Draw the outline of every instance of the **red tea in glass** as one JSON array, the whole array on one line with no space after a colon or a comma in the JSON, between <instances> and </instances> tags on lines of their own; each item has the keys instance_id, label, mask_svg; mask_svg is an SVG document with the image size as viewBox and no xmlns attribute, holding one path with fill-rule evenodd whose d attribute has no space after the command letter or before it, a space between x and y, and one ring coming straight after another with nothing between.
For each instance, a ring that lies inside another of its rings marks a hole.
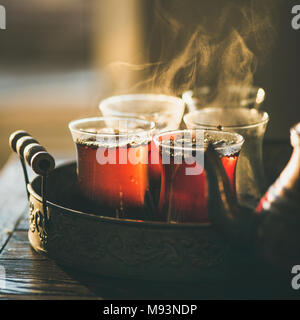
<instances>
[{"instance_id":1,"label":"red tea in glass","mask_svg":"<svg viewBox=\"0 0 300 320\"><path fill-rule=\"evenodd\" d=\"M205 169L204 156L205 145L209 143L213 143L221 158L232 188L235 192L235 170L239 152L243 143L243 139L240 135L216 131L192 130L177 131L164 133L155 137L156 144L159 145L160 160L162 164L162 173L161 188L158 213L160 220L172 222L187 222L208 223L209 221L207 206L208 189Z\"/></svg>"},{"instance_id":2,"label":"red tea in glass","mask_svg":"<svg viewBox=\"0 0 300 320\"><path fill-rule=\"evenodd\" d=\"M81 191L87 198L101 206L103 210L103 215L113 215L120 218L139 219L145 219L145 198L149 190L148 167L149 146L152 138L151 134L154 124L144 120L126 118L91 118L81 120L70 125L73 136L76 144L77 154L77 167L78 181Z\"/></svg>"}]
</instances>

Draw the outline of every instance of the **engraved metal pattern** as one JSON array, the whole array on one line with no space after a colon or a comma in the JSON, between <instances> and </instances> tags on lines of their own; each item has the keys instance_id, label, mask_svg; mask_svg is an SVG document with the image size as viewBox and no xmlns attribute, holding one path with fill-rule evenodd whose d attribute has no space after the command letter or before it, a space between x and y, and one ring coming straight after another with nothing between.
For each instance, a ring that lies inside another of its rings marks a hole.
<instances>
[{"instance_id":1,"label":"engraved metal pattern","mask_svg":"<svg viewBox=\"0 0 300 320\"><path fill-rule=\"evenodd\" d=\"M34 233L36 228L35 221L34 209L34 205L33 202L30 201L29 208L29 214L30 212L29 219L29 227L31 232Z\"/></svg>"},{"instance_id":2,"label":"engraved metal pattern","mask_svg":"<svg viewBox=\"0 0 300 320\"><path fill-rule=\"evenodd\" d=\"M35 209L34 203L30 201L30 206L29 228L32 233L37 233L40 242L42 247L46 246L48 242L48 238L47 225L48 219L47 214L45 215L42 210L41 211L38 207Z\"/></svg>"}]
</instances>

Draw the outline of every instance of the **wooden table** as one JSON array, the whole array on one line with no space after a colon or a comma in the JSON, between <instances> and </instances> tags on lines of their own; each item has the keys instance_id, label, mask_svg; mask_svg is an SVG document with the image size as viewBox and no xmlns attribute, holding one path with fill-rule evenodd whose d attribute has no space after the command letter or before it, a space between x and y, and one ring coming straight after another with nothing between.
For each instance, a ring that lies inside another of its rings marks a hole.
<instances>
[{"instance_id":1,"label":"wooden table","mask_svg":"<svg viewBox=\"0 0 300 320\"><path fill-rule=\"evenodd\" d=\"M0 285L5 279L5 287L0 289L0 299L178 299L243 298L268 298L287 297L286 293L276 291L272 288L266 291L256 289L256 287L232 291L231 288L223 287L216 283L214 288L211 284L191 285L154 283L144 282L137 282L93 276L74 271L58 265L47 257L34 252L30 246L27 238L28 222L28 212L24 181L20 164L16 156L12 156L2 170L0 178ZM291 149L288 143L273 143L266 144L265 150L266 163L276 163L277 167L268 168L267 173L272 175L271 180L278 174L289 158ZM3 273L5 270L5 278Z\"/></svg>"}]
</instances>

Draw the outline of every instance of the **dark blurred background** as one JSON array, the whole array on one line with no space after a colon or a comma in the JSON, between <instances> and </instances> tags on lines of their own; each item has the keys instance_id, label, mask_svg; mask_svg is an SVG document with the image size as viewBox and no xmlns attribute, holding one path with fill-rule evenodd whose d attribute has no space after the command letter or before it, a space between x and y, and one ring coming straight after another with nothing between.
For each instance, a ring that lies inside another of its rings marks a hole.
<instances>
[{"instance_id":1,"label":"dark blurred background","mask_svg":"<svg viewBox=\"0 0 300 320\"><path fill-rule=\"evenodd\" d=\"M6 7L7 23L7 30L0 30L0 166L4 163L10 154L7 144L9 134L17 129L26 129L51 151L73 152L72 140L67 127L69 121L76 118L99 114L97 105L100 100L109 95L133 90L135 84L146 80L156 68L148 68L148 63L155 63L159 61L168 66L187 45L199 25L203 26L217 44L234 26L245 38L246 44L255 57L256 65L253 83L266 89L267 96L263 106L269 113L271 120L268 127L266 139L288 140L290 127L300 120L299 102L300 98L299 76L300 72L300 32L291 28L292 8L299 1L267 0L255 1L254 7L251 0L187 0L183 1L171 0L154 1L150 0L30 0L23 1L13 0L0 0L0 4ZM255 21L256 31L250 34L250 30L244 22ZM124 61L129 64L120 68L118 61ZM216 71L208 69L207 78ZM144 68L135 68L131 65L144 65ZM202 76L200 70L198 78ZM224 10L228 12L223 16Z\"/></svg>"}]
</instances>

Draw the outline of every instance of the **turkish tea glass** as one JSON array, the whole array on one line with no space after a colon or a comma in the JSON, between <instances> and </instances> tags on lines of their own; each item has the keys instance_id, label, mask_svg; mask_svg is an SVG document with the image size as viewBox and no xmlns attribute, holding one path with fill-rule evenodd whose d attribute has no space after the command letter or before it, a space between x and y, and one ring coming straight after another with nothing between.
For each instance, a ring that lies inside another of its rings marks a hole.
<instances>
[{"instance_id":1,"label":"turkish tea glass","mask_svg":"<svg viewBox=\"0 0 300 320\"><path fill-rule=\"evenodd\" d=\"M166 221L170 223L209 223L209 219L207 205L208 191L206 174L205 170L204 153L207 146L210 142L219 155L228 177L233 192L235 192L235 171L237 160L244 140L241 135L219 131L207 130L181 130L167 132L154 136L154 140L159 149L160 161L162 165L162 177L160 197L158 211L158 220Z\"/></svg>"},{"instance_id":2,"label":"turkish tea glass","mask_svg":"<svg viewBox=\"0 0 300 320\"><path fill-rule=\"evenodd\" d=\"M148 162L149 150L155 124L149 121L135 118L100 117L96 118L89 118L72 121L69 126L74 141L76 146L77 156L77 171L79 187L83 195L113 215L120 218L140 219L144 216L145 196L149 189L148 172Z\"/></svg>"},{"instance_id":3,"label":"turkish tea glass","mask_svg":"<svg viewBox=\"0 0 300 320\"><path fill-rule=\"evenodd\" d=\"M236 183L237 191L237 195L241 203L250 207L255 208L264 192L266 187L263 162L262 147L264 137L269 118L267 113L256 109L240 108L229 109L217 108L206 108L185 114L184 121L188 129L217 129L237 133L243 136L245 140L239 159L237 166L237 178Z\"/></svg>"}]
</instances>

